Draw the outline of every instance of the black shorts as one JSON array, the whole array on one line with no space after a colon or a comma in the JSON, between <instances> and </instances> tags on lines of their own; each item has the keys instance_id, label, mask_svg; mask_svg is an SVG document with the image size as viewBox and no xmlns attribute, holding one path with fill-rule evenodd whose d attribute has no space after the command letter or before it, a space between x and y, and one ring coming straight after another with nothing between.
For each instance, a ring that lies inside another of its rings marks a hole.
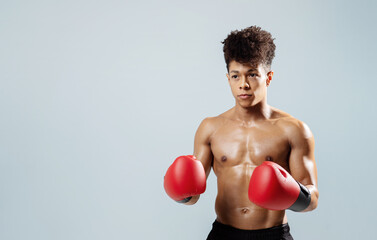
<instances>
[{"instance_id":1,"label":"black shorts","mask_svg":"<svg viewBox=\"0 0 377 240\"><path fill-rule=\"evenodd\" d=\"M252 230L245 230L232 227L233 226L223 224L215 220L212 229L208 235L207 240L294 240L290 233L290 229L288 223L273 227L264 229Z\"/></svg>"}]
</instances>

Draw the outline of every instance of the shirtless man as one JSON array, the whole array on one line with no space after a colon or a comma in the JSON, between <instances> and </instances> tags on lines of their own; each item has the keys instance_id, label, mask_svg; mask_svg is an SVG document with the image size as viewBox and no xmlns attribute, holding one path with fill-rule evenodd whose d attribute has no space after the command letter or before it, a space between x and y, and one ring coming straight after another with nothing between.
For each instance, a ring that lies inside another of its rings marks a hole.
<instances>
[{"instance_id":1,"label":"shirtless man","mask_svg":"<svg viewBox=\"0 0 377 240\"><path fill-rule=\"evenodd\" d=\"M270 84L273 76L271 65L274 56L275 46L271 34L258 27L254 26L242 30L231 32L224 41L224 54L228 72L226 76L235 100L235 106L227 111L215 117L204 118L195 134L194 155L202 165L207 178L212 167L217 179L218 193L215 206L217 216L212 229L207 239L266 239L266 236L276 236L276 239L293 239L289 232L285 210L270 210L259 206L250 201L248 194L250 180L255 168L265 161L271 161L281 166L298 182L305 186L310 193L309 198L310 204L301 211L313 211L318 205L317 173L314 155L314 138L308 126L301 121L282 111L267 104L267 88ZM187 198L184 204L191 205L197 202L201 192Z\"/></svg>"}]
</instances>

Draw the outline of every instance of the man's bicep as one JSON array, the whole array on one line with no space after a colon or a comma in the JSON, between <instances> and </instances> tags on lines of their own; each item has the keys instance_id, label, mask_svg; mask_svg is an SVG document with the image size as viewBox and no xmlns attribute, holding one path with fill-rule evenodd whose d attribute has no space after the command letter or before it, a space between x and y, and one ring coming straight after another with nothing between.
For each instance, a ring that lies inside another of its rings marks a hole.
<instances>
[{"instance_id":1,"label":"man's bicep","mask_svg":"<svg viewBox=\"0 0 377 240\"><path fill-rule=\"evenodd\" d=\"M198 160L202 162L204 168L206 173L207 178L210 172L213 159L213 156L210 145L210 136L213 130L213 124L211 118L207 118L202 121L197 130L195 135L194 146L194 155Z\"/></svg>"},{"instance_id":2,"label":"man's bicep","mask_svg":"<svg viewBox=\"0 0 377 240\"><path fill-rule=\"evenodd\" d=\"M315 160L314 153L314 139L313 135L308 126L303 123L301 123L295 133L292 133L291 146L291 151L289 159L289 163L291 174L295 179L305 185L312 185L317 186L317 173Z\"/></svg>"}]
</instances>

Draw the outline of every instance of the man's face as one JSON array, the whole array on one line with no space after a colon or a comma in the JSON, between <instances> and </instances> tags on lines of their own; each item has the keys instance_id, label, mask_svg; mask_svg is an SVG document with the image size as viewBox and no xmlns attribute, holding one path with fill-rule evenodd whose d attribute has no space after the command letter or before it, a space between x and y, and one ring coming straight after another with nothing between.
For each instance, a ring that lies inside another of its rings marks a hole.
<instances>
[{"instance_id":1,"label":"man's face","mask_svg":"<svg viewBox=\"0 0 377 240\"><path fill-rule=\"evenodd\" d=\"M266 98L267 88L272 78L273 72L266 72L263 64L254 65L247 63L240 63L232 60L229 64L229 72L227 75L228 81L230 85L232 93L236 100L236 103L240 104L243 107L250 107L255 105L259 103Z\"/></svg>"}]
</instances>

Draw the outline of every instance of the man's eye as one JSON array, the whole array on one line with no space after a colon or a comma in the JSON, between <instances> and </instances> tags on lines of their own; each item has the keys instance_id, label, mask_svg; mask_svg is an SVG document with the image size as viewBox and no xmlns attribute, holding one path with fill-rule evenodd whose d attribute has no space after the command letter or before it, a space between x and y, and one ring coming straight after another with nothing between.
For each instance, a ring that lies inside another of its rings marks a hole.
<instances>
[{"instance_id":1,"label":"man's eye","mask_svg":"<svg viewBox=\"0 0 377 240\"><path fill-rule=\"evenodd\" d=\"M233 75L232 78L234 78L234 79L238 77L237 75Z\"/></svg>"},{"instance_id":2,"label":"man's eye","mask_svg":"<svg viewBox=\"0 0 377 240\"><path fill-rule=\"evenodd\" d=\"M254 73L249 74L250 77L254 77L258 76Z\"/></svg>"}]
</instances>

